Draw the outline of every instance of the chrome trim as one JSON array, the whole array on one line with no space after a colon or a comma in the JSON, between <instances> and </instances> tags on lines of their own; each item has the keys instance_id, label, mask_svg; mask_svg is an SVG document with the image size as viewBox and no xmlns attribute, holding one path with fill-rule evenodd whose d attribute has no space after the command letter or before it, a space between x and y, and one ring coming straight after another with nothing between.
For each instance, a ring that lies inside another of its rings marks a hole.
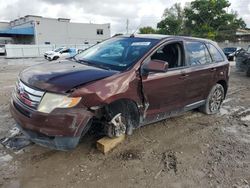
<instances>
[{"instance_id":1,"label":"chrome trim","mask_svg":"<svg viewBox=\"0 0 250 188\"><path fill-rule=\"evenodd\" d=\"M201 106L204 104L205 104L206 100L201 100L187 105L184 107L184 110L189 110L200 107Z\"/></svg>"},{"instance_id":2,"label":"chrome trim","mask_svg":"<svg viewBox=\"0 0 250 188\"><path fill-rule=\"evenodd\" d=\"M39 96L42 97L43 96L45 92L39 91L40 90L35 90L27 86L23 83L20 81L18 82L20 83L18 83L20 87L24 87L25 90L29 93L33 95Z\"/></svg>"},{"instance_id":3,"label":"chrome trim","mask_svg":"<svg viewBox=\"0 0 250 188\"><path fill-rule=\"evenodd\" d=\"M37 109L37 108L40 103L45 92L40 90L36 90L32 88L31 88L22 82L23 81L18 80L18 82L16 84L15 90L14 90L16 98L22 103L28 107L34 108Z\"/></svg>"}]
</instances>

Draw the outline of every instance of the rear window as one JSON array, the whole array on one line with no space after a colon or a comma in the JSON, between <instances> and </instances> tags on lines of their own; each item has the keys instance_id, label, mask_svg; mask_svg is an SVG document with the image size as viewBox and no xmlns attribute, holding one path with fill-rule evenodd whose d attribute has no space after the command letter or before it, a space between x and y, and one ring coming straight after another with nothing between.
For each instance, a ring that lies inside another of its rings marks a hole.
<instances>
[{"instance_id":1,"label":"rear window","mask_svg":"<svg viewBox=\"0 0 250 188\"><path fill-rule=\"evenodd\" d=\"M213 45L208 43L207 46L214 62L220 62L224 61L224 58L217 48Z\"/></svg>"},{"instance_id":2,"label":"rear window","mask_svg":"<svg viewBox=\"0 0 250 188\"><path fill-rule=\"evenodd\" d=\"M186 42L186 46L188 58L189 63L191 66L207 64L212 62L212 60L206 47L205 44L204 44L200 42Z\"/></svg>"}]
</instances>

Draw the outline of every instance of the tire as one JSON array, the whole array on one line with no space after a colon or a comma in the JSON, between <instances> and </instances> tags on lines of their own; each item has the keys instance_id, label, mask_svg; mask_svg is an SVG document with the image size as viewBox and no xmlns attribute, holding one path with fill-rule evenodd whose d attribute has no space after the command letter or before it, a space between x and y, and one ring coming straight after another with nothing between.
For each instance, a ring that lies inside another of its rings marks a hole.
<instances>
[{"instance_id":1,"label":"tire","mask_svg":"<svg viewBox=\"0 0 250 188\"><path fill-rule=\"evenodd\" d=\"M229 56L228 61L234 61L234 56L230 57Z\"/></svg>"},{"instance_id":2,"label":"tire","mask_svg":"<svg viewBox=\"0 0 250 188\"><path fill-rule=\"evenodd\" d=\"M107 106L106 111L106 115L107 117L105 118L107 122L109 122L115 117L119 114L121 114L121 118L126 127L125 133L129 135L131 135L134 128L138 127L139 123L139 113L137 107L135 103L128 100L122 100L114 102ZM112 137L116 137L116 135L113 135L113 131L111 127L109 126L108 126L105 132L106 132L106 135L112 138Z\"/></svg>"},{"instance_id":3,"label":"tire","mask_svg":"<svg viewBox=\"0 0 250 188\"><path fill-rule=\"evenodd\" d=\"M206 114L215 114L219 112L221 105L224 99L225 91L222 85L221 84L217 84L213 86L208 96L204 105L199 108L200 110L201 111Z\"/></svg>"},{"instance_id":4,"label":"tire","mask_svg":"<svg viewBox=\"0 0 250 188\"><path fill-rule=\"evenodd\" d=\"M56 60L60 57L56 56L52 58L54 59L52 60Z\"/></svg>"},{"instance_id":5,"label":"tire","mask_svg":"<svg viewBox=\"0 0 250 188\"><path fill-rule=\"evenodd\" d=\"M250 77L250 67L249 65L246 72L246 76L249 77Z\"/></svg>"}]
</instances>

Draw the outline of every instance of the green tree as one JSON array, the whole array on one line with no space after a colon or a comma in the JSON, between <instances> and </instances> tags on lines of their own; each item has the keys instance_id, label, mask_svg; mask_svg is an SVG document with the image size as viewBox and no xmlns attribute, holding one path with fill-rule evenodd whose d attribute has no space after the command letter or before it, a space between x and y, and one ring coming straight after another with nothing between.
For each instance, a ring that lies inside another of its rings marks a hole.
<instances>
[{"instance_id":1,"label":"green tree","mask_svg":"<svg viewBox=\"0 0 250 188\"><path fill-rule=\"evenodd\" d=\"M139 29L139 33L142 34L152 34L156 33L155 29L151 28L153 27L148 26L147 27L143 27Z\"/></svg>"},{"instance_id":2,"label":"green tree","mask_svg":"<svg viewBox=\"0 0 250 188\"><path fill-rule=\"evenodd\" d=\"M227 13L226 9L227 10L231 5L228 0L196 0L192 1L190 5L185 7L184 11L185 17L185 21L184 25L185 29L185 34L193 36L208 38L219 41L226 40L233 40L237 29L240 28L245 28L246 26L245 22L240 18L239 19L236 12Z\"/></svg>"},{"instance_id":3,"label":"green tree","mask_svg":"<svg viewBox=\"0 0 250 188\"><path fill-rule=\"evenodd\" d=\"M178 35L183 33L183 23L184 13L180 3L175 3L172 7L168 8L165 9L163 15L162 19L157 25L157 33L163 34L174 35Z\"/></svg>"}]
</instances>

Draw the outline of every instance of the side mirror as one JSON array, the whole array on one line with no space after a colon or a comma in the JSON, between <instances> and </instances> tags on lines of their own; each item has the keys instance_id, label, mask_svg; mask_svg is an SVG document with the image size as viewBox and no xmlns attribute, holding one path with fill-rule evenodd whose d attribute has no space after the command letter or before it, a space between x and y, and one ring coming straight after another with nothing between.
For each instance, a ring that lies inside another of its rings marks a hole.
<instances>
[{"instance_id":1,"label":"side mirror","mask_svg":"<svg viewBox=\"0 0 250 188\"><path fill-rule=\"evenodd\" d=\"M142 66L142 69L144 74L147 73L151 72L158 73L162 73L167 72L168 68L168 62L167 62L160 60L150 60L150 61Z\"/></svg>"}]
</instances>

